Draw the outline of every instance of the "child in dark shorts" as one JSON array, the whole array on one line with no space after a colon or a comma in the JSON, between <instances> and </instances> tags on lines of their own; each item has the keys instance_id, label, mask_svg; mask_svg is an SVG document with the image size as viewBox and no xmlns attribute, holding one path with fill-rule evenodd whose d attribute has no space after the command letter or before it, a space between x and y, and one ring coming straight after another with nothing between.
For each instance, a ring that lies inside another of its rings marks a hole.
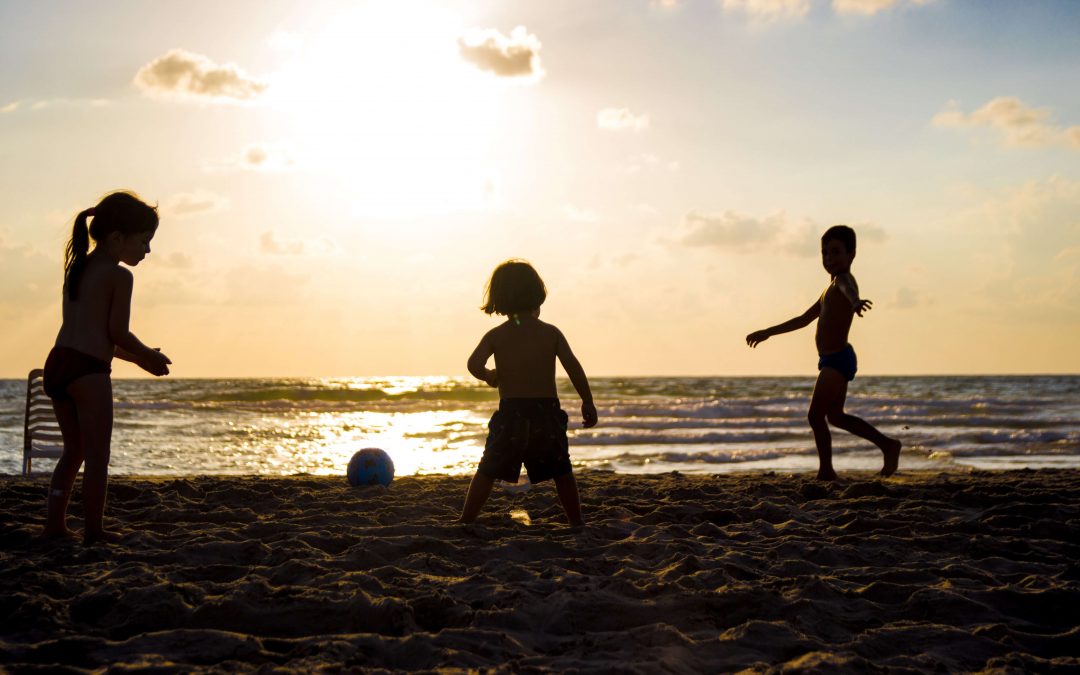
<instances>
[{"instance_id":1,"label":"child in dark shorts","mask_svg":"<svg viewBox=\"0 0 1080 675\"><path fill-rule=\"evenodd\" d=\"M569 457L567 434L568 416L560 407L555 381L555 359L560 361L582 401L581 412L585 428L597 424L597 415L586 374L559 329L539 320L540 306L546 298L546 287L530 263L511 259L497 267L488 284L483 311L507 316L507 321L485 334L469 359L468 368L471 374L500 391L500 406L491 419L484 453L470 486L459 522L473 522L489 496L496 479L517 482L523 464L532 483L552 480L571 526L583 526L579 497ZM488 369L485 364L493 355L496 369Z\"/></svg>"},{"instance_id":2,"label":"child in dark shorts","mask_svg":"<svg viewBox=\"0 0 1080 675\"><path fill-rule=\"evenodd\" d=\"M517 483L523 463L530 482L538 483L568 474L572 471L567 436L568 416L561 408L558 398L507 398L500 401L499 408L491 418L484 454L477 469L479 473L512 483Z\"/></svg>"}]
</instances>

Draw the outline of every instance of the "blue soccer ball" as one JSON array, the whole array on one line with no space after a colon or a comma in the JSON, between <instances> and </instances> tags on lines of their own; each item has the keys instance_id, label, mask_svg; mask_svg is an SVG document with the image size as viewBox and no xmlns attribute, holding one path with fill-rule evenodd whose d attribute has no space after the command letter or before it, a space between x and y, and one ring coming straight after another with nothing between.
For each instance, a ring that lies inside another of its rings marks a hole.
<instances>
[{"instance_id":1,"label":"blue soccer ball","mask_svg":"<svg viewBox=\"0 0 1080 675\"><path fill-rule=\"evenodd\" d=\"M347 473L348 482L353 486L381 485L387 486L392 482L394 475L394 465L392 460L386 452L378 448L364 448L355 453L348 464Z\"/></svg>"}]
</instances>

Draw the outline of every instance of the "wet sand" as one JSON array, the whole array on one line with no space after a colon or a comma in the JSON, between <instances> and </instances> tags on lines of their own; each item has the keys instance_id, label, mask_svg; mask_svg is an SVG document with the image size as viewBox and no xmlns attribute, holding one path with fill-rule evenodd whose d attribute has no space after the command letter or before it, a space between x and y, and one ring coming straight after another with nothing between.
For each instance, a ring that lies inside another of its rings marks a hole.
<instances>
[{"instance_id":1,"label":"wet sand","mask_svg":"<svg viewBox=\"0 0 1080 675\"><path fill-rule=\"evenodd\" d=\"M350 488L340 477L112 479L107 524L124 535L120 544L85 548L79 543L48 543L34 538L43 520L47 477L0 477L0 670L135 668L170 670L362 670L485 669L647 672L790 671L813 672L921 672L925 671L1080 672L1080 470L992 472L904 473L885 481L857 472L830 486L793 475L635 476L587 473L578 476L588 527L580 532L567 529L550 482L517 495L496 489L478 523L454 525L469 479L456 477L401 477L388 488Z\"/></svg>"}]
</instances>

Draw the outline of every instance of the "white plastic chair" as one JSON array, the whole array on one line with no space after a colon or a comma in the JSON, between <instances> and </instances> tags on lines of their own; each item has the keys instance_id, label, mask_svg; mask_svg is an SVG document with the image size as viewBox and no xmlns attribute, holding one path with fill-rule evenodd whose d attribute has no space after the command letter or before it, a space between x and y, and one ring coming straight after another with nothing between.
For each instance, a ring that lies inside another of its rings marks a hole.
<instances>
[{"instance_id":1,"label":"white plastic chair","mask_svg":"<svg viewBox=\"0 0 1080 675\"><path fill-rule=\"evenodd\" d=\"M43 369L34 369L28 374L24 432L23 475L31 473L32 458L59 458L63 451L63 440L53 408L51 399L43 390Z\"/></svg>"}]
</instances>

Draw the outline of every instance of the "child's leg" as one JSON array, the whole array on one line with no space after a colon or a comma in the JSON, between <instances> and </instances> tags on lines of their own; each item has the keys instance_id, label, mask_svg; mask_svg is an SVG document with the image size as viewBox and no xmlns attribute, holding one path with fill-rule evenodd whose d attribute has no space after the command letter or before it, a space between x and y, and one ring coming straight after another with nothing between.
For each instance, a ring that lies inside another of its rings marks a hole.
<instances>
[{"instance_id":1,"label":"child's leg","mask_svg":"<svg viewBox=\"0 0 1080 675\"><path fill-rule=\"evenodd\" d=\"M78 426L84 458L83 497L85 516L84 543L91 543L108 538L103 527L103 515L105 506L108 477L108 466L111 450L111 436L113 416L111 381L108 375L92 374L80 378L69 385L68 392L74 400L79 422Z\"/></svg>"},{"instance_id":2,"label":"child's leg","mask_svg":"<svg viewBox=\"0 0 1080 675\"><path fill-rule=\"evenodd\" d=\"M554 479L556 490L569 522L570 526L582 526L584 522L582 517L579 496L574 475L570 472Z\"/></svg>"},{"instance_id":3,"label":"child's leg","mask_svg":"<svg viewBox=\"0 0 1080 675\"><path fill-rule=\"evenodd\" d=\"M44 537L61 537L70 536L66 521L66 515L74 483L84 458L76 408L72 399L53 400L53 407L63 439L64 450L55 467L52 476L47 501L47 518L43 533Z\"/></svg>"},{"instance_id":4,"label":"child's leg","mask_svg":"<svg viewBox=\"0 0 1080 675\"><path fill-rule=\"evenodd\" d=\"M834 410L842 410L844 400L846 396L847 380L840 372L830 367L824 367L819 372L808 413L808 420L813 432L819 460L818 480L836 480L836 474L832 466L831 435L828 426L828 417Z\"/></svg>"},{"instance_id":5,"label":"child's leg","mask_svg":"<svg viewBox=\"0 0 1080 675\"><path fill-rule=\"evenodd\" d=\"M473 522L486 502L492 490L495 479L477 472L472 479L466 498L461 515L457 522L468 523Z\"/></svg>"},{"instance_id":6,"label":"child's leg","mask_svg":"<svg viewBox=\"0 0 1080 675\"><path fill-rule=\"evenodd\" d=\"M890 476L897 470L900 451L902 445L900 441L886 436L869 423L858 417L843 412L843 398L840 403L840 408L828 414L828 422L835 426L874 443L884 453L884 465L880 475Z\"/></svg>"}]
</instances>

